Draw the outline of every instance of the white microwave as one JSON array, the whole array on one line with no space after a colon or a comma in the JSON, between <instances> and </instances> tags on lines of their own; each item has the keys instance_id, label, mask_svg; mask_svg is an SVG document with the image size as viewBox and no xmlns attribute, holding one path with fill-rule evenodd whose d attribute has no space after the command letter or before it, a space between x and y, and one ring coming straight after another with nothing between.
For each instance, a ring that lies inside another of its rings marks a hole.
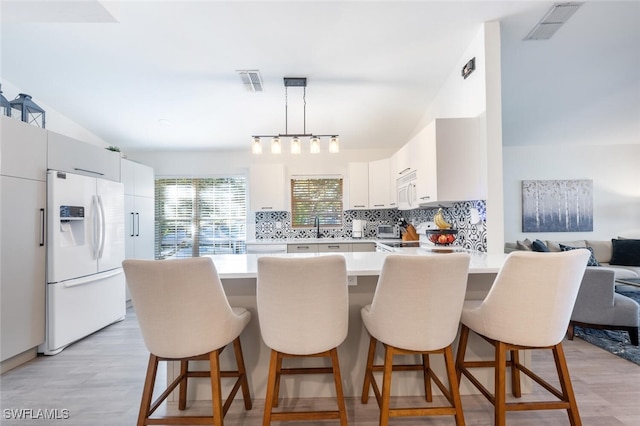
<instances>
[{"instance_id":1,"label":"white microwave","mask_svg":"<svg viewBox=\"0 0 640 426\"><path fill-rule=\"evenodd\" d=\"M379 224L377 230L377 238L381 238L394 239L400 238L400 231L398 225L384 224Z\"/></svg>"},{"instance_id":2,"label":"white microwave","mask_svg":"<svg viewBox=\"0 0 640 426\"><path fill-rule=\"evenodd\" d=\"M416 185L417 171L415 170L397 179L397 197L398 209L403 210L413 209L418 207L417 192Z\"/></svg>"}]
</instances>

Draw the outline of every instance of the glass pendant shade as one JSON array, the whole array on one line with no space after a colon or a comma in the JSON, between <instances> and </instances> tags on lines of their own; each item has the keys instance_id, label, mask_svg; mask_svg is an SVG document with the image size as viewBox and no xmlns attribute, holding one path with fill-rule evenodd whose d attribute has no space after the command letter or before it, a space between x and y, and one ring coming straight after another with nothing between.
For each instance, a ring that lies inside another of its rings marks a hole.
<instances>
[{"instance_id":1,"label":"glass pendant shade","mask_svg":"<svg viewBox=\"0 0 640 426\"><path fill-rule=\"evenodd\" d=\"M291 154L300 154L301 152L301 145L300 140L298 137L294 137L292 140L291 145Z\"/></svg>"},{"instance_id":2,"label":"glass pendant shade","mask_svg":"<svg viewBox=\"0 0 640 426\"><path fill-rule=\"evenodd\" d=\"M302 153L300 137L310 138L310 154L316 154L320 153L320 138L330 137L329 152L334 153L339 152L339 146L338 135L334 134L311 134L306 131L306 89L307 81L306 77L284 77L285 95L285 132L275 135L263 134L253 135L254 141L252 145L252 151L255 155L263 152L260 143L260 138L272 138L271 143L271 154L281 154L283 148L281 138L285 138L285 141L290 139L290 148L291 154L297 155ZM302 99L303 109L302 113L303 121L302 132L292 133L288 133L288 87L303 88Z\"/></svg>"},{"instance_id":3,"label":"glass pendant shade","mask_svg":"<svg viewBox=\"0 0 640 426\"><path fill-rule=\"evenodd\" d=\"M45 128L45 111L31 100L31 96L23 93L20 93L16 99L10 102L12 110L12 114L19 118L24 122L31 124L37 125L38 127Z\"/></svg>"},{"instance_id":4,"label":"glass pendant shade","mask_svg":"<svg viewBox=\"0 0 640 426\"><path fill-rule=\"evenodd\" d=\"M272 139L271 146L271 153L274 154L280 154L281 152L281 142L279 137L275 137Z\"/></svg>"},{"instance_id":5,"label":"glass pendant shade","mask_svg":"<svg viewBox=\"0 0 640 426\"><path fill-rule=\"evenodd\" d=\"M311 138L310 145L310 151L312 154L316 154L320 152L320 147L319 138L314 136L314 137Z\"/></svg>"},{"instance_id":6,"label":"glass pendant shade","mask_svg":"<svg viewBox=\"0 0 640 426\"><path fill-rule=\"evenodd\" d=\"M253 138L252 149L252 153L255 154L261 154L262 152L262 150L261 141L259 137L255 137Z\"/></svg>"},{"instance_id":7,"label":"glass pendant shade","mask_svg":"<svg viewBox=\"0 0 640 426\"><path fill-rule=\"evenodd\" d=\"M338 153L339 151L339 142L337 137L336 136L332 136L330 140L329 148L329 152L332 153Z\"/></svg>"}]
</instances>

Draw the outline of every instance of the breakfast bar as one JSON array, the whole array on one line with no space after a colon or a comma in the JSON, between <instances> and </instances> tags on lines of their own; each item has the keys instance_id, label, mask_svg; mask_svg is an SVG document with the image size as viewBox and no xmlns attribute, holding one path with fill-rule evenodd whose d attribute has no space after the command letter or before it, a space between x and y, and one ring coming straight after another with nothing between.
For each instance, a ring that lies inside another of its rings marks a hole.
<instances>
[{"instance_id":1,"label":"breakfast bar","mask_svg":"<svg viewBox=\"0 0 640 426\"><path fill-rule=\"evenodd\" d=\"M261 339L256 304L257 259L261 256L302 257L328 255L327 254L272 254L216 255L212 256L231 306L244 307L252 313L251 321L241 336L248 377L252 398L264 398L268 371L270 352ZM359 310L372 301L378 277L385 258L395 253L383 252L354 252L339 254L345 257L349 279L349 322L348 337L338 348L345 396L359 398L362 386L369 338L362 324ZM471 258L466 299L482 299L486 295L503 263L505 254L489 255L485 253L469 252ZM317 375L312 381L306 380L302 384L293 377L282 377L281 397L320 397L331 396L335 393L331 375ZM392 389L393 395L421 395L424 391L422 379L418 374L406 373L393 378ZM493 356L491 347L473 335L467 354L488 359ZM210 399L210 384L204 380L196 383L189 391L190 399ZM440 356L432 356L432 367L444 378L444 363ZM402 255L433 256L447 256L421 249L417 249ZM233 351L225 351L222 356L223 367L231 367L233 360ZM167 379L171 380L178 375L178 364L168 366ZM316 365L324 360L293 359L286 362L300 361L302 366ZM461 394L477 393L474 387L462 380ZM492 373L488 370L483 380L490 384L493 380ZM527 390L529 385L523 382L523 391ZM524 359L529 355L523 354Z\"/></svg>"}]
</instances>

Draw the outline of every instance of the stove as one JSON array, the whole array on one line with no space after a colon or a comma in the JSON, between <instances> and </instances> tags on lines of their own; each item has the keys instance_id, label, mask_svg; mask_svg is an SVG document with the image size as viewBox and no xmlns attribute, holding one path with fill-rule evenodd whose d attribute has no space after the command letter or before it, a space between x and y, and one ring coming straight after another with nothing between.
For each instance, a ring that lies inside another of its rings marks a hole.
<instances>
[{"instance_id":1,"label":"stove","mask_svg":"<svg viewBox=\"0 0 640 426\"><path fill-rule=\"evenodd\" d=\"M398 242L387 242L381 243L389 247L394 248L415 248L420 247L420 245L419 241L402 241Z\"/></svg>"}]
</instances>

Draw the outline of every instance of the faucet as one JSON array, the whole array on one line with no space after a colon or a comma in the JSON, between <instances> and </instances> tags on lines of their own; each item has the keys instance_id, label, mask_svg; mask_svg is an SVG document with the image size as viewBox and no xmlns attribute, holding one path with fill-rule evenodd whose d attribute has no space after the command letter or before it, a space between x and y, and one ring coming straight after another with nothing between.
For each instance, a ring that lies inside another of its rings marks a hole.
<instances>
[{"instance_id":1,"label":"faucet","mask_svg":"<svg viewBox=\"0 0 640 426\"><path fill-rule=\"evenodd\" d=\"M316 238L321 238L320 227L320 221L319 216L315 216L314 221L314 227L316 227Z\"/></svg>"}]
</instances>

